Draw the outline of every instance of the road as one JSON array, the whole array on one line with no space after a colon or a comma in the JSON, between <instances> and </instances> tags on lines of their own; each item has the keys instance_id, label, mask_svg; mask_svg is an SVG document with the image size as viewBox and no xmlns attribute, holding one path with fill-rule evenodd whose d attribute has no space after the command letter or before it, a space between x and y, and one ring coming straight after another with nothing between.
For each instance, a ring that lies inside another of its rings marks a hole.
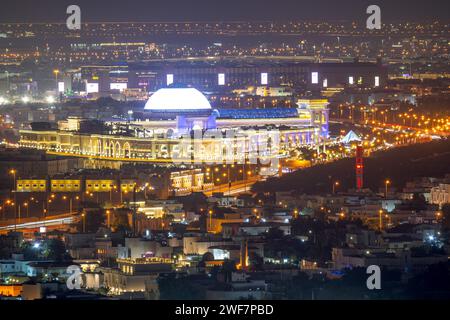
<instances>
[{"instance_id":1,"label":"road","mask_svg":"<svg viewBox=\"0 0 450 320\"><path fill-rule=\"evenodd\" d=\"M5 232L13 230L36 230L43 226L48 228L66 226L75 222L77 217L69 212L57 215L49 216L44 219L32 218L23 218L15 224L14 220L0 221L0 232ZM262 179L259 177L254 177L245 181L240 181L232 183L230 189L227 184L216 186L212 189L203 191L207 196L211 196L213 192L216 193L224 193L224 195L236 195L250 190L251 186L257 181Z\"/></svg>"},{"instance_id":2,"label":"road","mask_svg":"<svg viewBox=\"0 0 450 320\"><path fill-rule=\"evenodd\" d=\"M20 230L33 229L38 229L41 227L53 227L57 226L68 225L74 222L76 218L71 214L66 213L47 217L44 219L30 218L26 219L22 219L16 224L10 220L6 222L0 222L0 231Z\"/></svg>"},{"instance_id":3,"label":"road","mask_svg":"<svg viewBox=\"0 0 450 320\"><path fill-rule=\"evenodd\" d=\"M216 186L212 189L204 190L203 193L207 196L211 196L213 192L214 193L224 193L224 195L234 195L250 191L251 187L255 182L260 181L263 179L260 177L253 177L250 179L245 180L247 181L243 181L233 182L229 188L228 183L217 186Z\"/></svg>"}]
</instances>

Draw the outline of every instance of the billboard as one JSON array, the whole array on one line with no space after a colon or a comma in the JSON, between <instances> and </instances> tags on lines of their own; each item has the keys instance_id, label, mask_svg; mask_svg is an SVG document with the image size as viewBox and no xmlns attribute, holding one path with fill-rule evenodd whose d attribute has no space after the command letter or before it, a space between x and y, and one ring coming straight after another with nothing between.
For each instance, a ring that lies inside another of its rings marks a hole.
<instances>
[{"instance_id":1,"label":"billboard","mask_svg":"<svg viewBox=\"0 0 450 320\"><path fill-rule=\"evenodd\" d=\"M218 85L223 86L221 85L225 85L225 74L223 73L219 73L218 76Z\"/></svg>"},{"instance_id":2,"label":"billboard","mask_svg":"<svg viewBox=\"0 0 450 320\"><path fill-rule=\"evenodd\" d=\"M110 90L118 90L122 91L126 89L127 89L127 83L111 83L110 86Z\"/></svg>"},{"instance_id":3,"label":"billboard","mask_svg":"<svg viewBox=\"0 0 450 320\"><path fill-rule=\"evenodd\" d=\"M166 78L166 82L167 86L168 86L174 83L174 75L172 74L167 74Z\"/></svg>"},{"instance_id":4,"label":"billboard","mask_svg":"<svg viewBox=\"0 0 450 320\"><path fill-rule=\"evenodd\" d=\"M268 85L268 73L261 73L261 85Z\"/></svg>"},{"instance_id":5,"label":"billboard","mask_svg":"<svg viewBox=\"0 0 450 320\"><path fill-rule=\"evenodd\" d=\"M91 93L98 93L99 91L99 84L97 83L86 83L86 91L88 94Z\"/></svg>"}]
</instances>

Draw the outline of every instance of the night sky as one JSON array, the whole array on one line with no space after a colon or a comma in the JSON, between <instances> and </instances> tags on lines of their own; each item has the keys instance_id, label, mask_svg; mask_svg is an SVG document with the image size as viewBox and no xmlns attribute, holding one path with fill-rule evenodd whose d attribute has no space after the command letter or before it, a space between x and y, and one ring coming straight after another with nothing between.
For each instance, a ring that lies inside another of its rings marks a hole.
<instances>
[{"instance_id":1,"label":"night sky","mask_svg":"<svg viewBox=\"0 0 450 320\"><path fill-rule=\"evenodd\" d=\"M83 21L171 21L270 20L276 21L291 20L360 20L365 19L365 8L371 4L378 4L381 8L384 21L426 20L438 18L439 19L450 20L450 0L377 0L373 1L359 0L243 0L103 0L2 0L0 7L0 22L62 22L66 20L65 9L69 4L77 4L82 8Z\"/></svg>"}]
</instances>

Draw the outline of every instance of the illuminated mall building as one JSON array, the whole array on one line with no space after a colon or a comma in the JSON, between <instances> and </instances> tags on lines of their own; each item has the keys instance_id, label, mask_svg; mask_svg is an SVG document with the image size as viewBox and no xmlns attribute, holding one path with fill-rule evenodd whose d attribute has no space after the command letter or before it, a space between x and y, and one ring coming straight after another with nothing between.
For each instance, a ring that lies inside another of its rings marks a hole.
<instances>
[{"instance_id":1,"label":"illuminated mall building","mask_svg":"<svg viewBox=\"0 0 450 320\"><path fill-rule=\"evenodd\" d=\"M257 85L274 87L281 86L304 88L311 90L324 90L328 88L340 88L349 87L372 88L384 86L388 78L387 69L380 61L373 63L355 61L351 62L338 62L316 63L298 61L294 59L281 59L273 58L258 59L250 57L208 58L202 59L178 59L172 61L131 62L126 64L108 65L85 65L80 67L79 75L73 79L80 78L79 89L95 96L140 89L144 92L153 91L173 83L188 83L200 90L209 91L218 91L244 88Z\"/></svg>"},{"instance_id":2,"label":"illuminated mall building","mask_svg":"<svg viewBox=\"0 0 450 320\"><path fill-rule=\"evenodd\" d=\"M277 157L288 154L289 150L304 145L320 145L328 136L328 103L326 99L299 99L297 108L247 109L212 109L208 100L201 92L193 88L172 86L158 90L149 98L142 113L143 117L139 120L127 121L114 121L106 123L107 131L97 131L84 123L91 121L78 118L71 118L59 122L57 128L32 126L32 130L20 130L20 145L24 147L45 150L52 154L83 157L103 160L155 162L159 163L188 162L194 159L208 162L221 160L227 154L226 160L230 161L229 154L224 149L231 150L236 159L241 159L243 153L249 152L251 139L258 135L267 136L267 132L278 132ZM234 135L225 135L232 131ZM276 148L269 143L269 148ZM211 136L204 133L213 132Z\"/></svg>"}]
</instances>

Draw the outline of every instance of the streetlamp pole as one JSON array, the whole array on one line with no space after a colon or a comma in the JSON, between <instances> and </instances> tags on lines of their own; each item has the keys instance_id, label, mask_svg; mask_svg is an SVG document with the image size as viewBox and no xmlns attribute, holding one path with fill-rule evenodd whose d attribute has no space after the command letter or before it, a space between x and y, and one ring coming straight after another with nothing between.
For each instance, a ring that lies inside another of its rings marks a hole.
<instances>
[{"instance_id":1,"label":"streetlamp pole","mask_svg":"<svg viewBox=\"0 0 450 320\"><path fill-rule=\"evenodd\" d=\"M23 205L26 207L26 217L29 218L29 205L26 201Z\"/></svg>"},{"instance_id":2,"label":"streetlamp pole","mask_svg":"<svg viewBox=\"0 0 450 320\"><path fill-rule=\"evenodd\" d=\"M242 176L244 183L244 192L248 191L247 190L247 184L245 174L245 162L246 160L244 156L243 169L242 168L243 173L243 176Z\"/></svg>"},{"instance_id":3,"label":"streetlamp pole","mask_svg":"<svg viewBox=\"0 0 450 320\"><path fill-rule=\"evenodd\" d=\"M390 184L390 180L386 180L385 183L385 196L386 200L388 196L388 185Z\"/></svg>"},{"instance_id":4,"label":"streetlamp pole","mask_svg":"<svg viewBox=\"0 0 450 320\"><path fill-rule=\"evenodd\" d=\"M60 71L57 69L56 69L53 71L55 75L55 81L56 91L58 94L59 89L58 91L59 88L58 87L58 75Z\"/></svg>"},{"instance_id":5,"label":"streetlamp pole","mask_svg":"<svg viewBox=\"0 0 450 320\"><path fill-rule=\"evenodd\" d=\"M14 169L11 169L10 172L13 176L13 185L12 192L14 192L14 200L15 208L14 206L15 220L17 217L17 194L16 177L16 172L18 172ZM16 229L16 226L15 227Z\"/></svg>"},{"instance_id":6,"label":"streetlamp pole","mask_svg":"<svg viewBox=\"0 0 450 320\"><path fill-rule=\"evenodd\" d=\"M383 211L381 208L379 211L379 230L382 231L382 215Z\"/></svg>"},{"instance_id":7,"label":"streetlamp pole","mask_svg":"<svg viewBox=\"0 0 450 320\"><path fill-rule=\"evenodd\" d=\"M212 230L212 219L213 211L211 210L209 210L209 224L210 228L208 229Z\"/></svg>"},{"instance_id":8,"label":"streetlamp pole","mask_svg":"<svg viewBox=\"0 0 450 320\"><path fill-rule=\"evenodd\" d=\"M337 181L333 183L332 188L332 193L335 194L335 189L338 185L339 187L339 182Z\"/></svg>"},{"instance_id":9,"label":"streetlamp pole","mask_svg":"<svg viewBox=\"0 0 450 320\"><path fill-rule=\"evenodd\" d=\"M228 196L230 196L231 189L231 185L230 170L230 165L228 165Z\"/></svg>"},{"instance_id":10,"label":"streetlamp pole","mask_svg":"<svg viewBox=\"0 0 450 320\"><path fill-rule=\"evenodd\" d=\"M85 214L85 213L82 213L82 217L83 229L83 233L87 232L85 230L86 225Z\"/></svg>"},{"instance_id":11,"label":"streetlamp pole","mask_svg":"<svg viewBox=\"0 0 450 320\"><path fill-rule=\"evenodd\" d=\"M106 210L107 218L107 225L109 229L111 225L110 220L110 216L111 212L110 210Z\"/></svg>"}]
</instances>

